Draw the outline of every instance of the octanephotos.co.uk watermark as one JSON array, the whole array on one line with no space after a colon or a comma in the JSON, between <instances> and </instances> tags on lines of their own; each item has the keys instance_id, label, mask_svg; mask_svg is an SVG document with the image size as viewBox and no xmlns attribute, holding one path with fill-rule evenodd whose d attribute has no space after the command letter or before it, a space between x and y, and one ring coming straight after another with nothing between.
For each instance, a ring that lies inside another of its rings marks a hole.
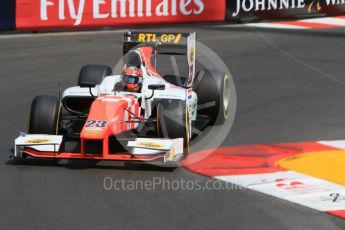
<instances>
[{"instance_id":1,"label":"octanephotos.co.uk watermark","mask_svg":"<svg viewBox=\"0 0 345 230\"><path fill-rule=\"evenodd\" d=\"M140 179L134 180L130 179L120 178L105 177L103 180L103 188L107 191L154 191L156 190L169 191L167 190L176 191L180 190L185 191L207 191L214 190L223 191L238 190L243 189L243 187L235 184L226 183L218 180L196 180L180 178L178 179L168 179L164 177L153 177L149 179L142 180Z\"/></svg>"}]
</instances>

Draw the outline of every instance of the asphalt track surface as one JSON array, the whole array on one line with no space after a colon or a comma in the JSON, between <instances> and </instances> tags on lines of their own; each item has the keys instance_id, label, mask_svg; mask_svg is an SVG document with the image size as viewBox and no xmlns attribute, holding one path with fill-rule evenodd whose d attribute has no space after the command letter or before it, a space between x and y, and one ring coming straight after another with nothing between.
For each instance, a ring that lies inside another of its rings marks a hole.
<instances>
[{"instance_id":1,"label":"asphalt track surface","mask_svg":"<svg viewBox=\"0 0 345 230\"><path fill-rule=\"evenodd\" d=\"M75 85L80 67L87 63L97 63L113 65L121 53L121 34L114 32L67 35L58 34L0 37L0 85L1 89L0 116L1 137L0 142L0 229L199 229L286 229L321 230L345 229L345 221L326 214L248 190L209 190L193 191L157 189L153 191L107 191L103 185L104 178L135 180L152 180L153 176L170 180L197 180L203 183L209 179L196 175L181 168L173 172L159 170L153 167L127 166L117 163L103 163L72 161L50 162L39 160L16 164L8 159L13 143L19 132L26 130L31 99L38 94L56 95L58 82L64 88ZM232 72L236 85L238 101L238 108L234 126L224 145L240 145L245 144L345 139L345 77L344 73L345 33L344 29L309 31L277 30L266 30L251 28L228 28L204 26L200 27L169 28L178 31L197 31L199 40L217 53L225 62Z\"/></svg>"}]
</instances>

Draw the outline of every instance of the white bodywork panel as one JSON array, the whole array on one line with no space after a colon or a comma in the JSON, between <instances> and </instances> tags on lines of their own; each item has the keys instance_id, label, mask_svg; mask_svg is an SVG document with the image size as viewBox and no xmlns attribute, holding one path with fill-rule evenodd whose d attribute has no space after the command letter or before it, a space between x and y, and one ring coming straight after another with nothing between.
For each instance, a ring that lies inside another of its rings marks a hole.
<instances>
[{"instance_id":1,"label":"white bodywork panel","mask_svg":"<svg viewBox=\"0 0 345 230\"><path fill-rule=\"evenodd\" d=\"M192 87L195 76L195 69L196 51L196 33L194 32L193 34L192 32L188 38L187 47L187 58L189 70L189 77L187 85L188 87Z\"/></svg>"},{"instance_id":2,"label":"white bodywork panel","mask_svg":"<svg viewBox=\"0 0 345 230\"><path fill-rule=\"evenodd\" d=\"M150 117L153 107L152 109L152 104L154 100L159 99L177 99L185 101L186 99L186 94L185 92L186 90L165 82L165 80L160 77L150 76L145 79L144 80L142 88L142 92L143 96L142 101L142 107L145 111L145 117L146 119ZM165 90L156 90L153 98L149 99L145 99L152 95L152 90L148 90L148 86L153 84L164 84L165 86Z\"/></svg>"},{"instance_id":3,"label":"white bodywork panel","mask_svg":"<svg viewBox=\"0 0 345 230\"><path fill-rule=\"evenodd\" d=\"M87 88L76 86L68 88L64 91L62 98L69 97L74 97L72 96L81 97L91 97L90 93L90 89L88 88ZM92 88L91 87L91 91L93 95L97 95L98 94L98 90L99 86L94 87L96 88Z\"/></svg>"},{"instance_id":4,"label":"white bodywork panel","mask_svg":"<svg viewBox=\"0 0 345 230\"><path fill-rule=\"evenodd\" d=\"M121 76L119 75L112 75L114 76L109 76L105 78L104 79L100 85L98 89L98 95L105 94L110 95L114 94L114 88L115 84L121 81Z\"/></svg>"},{"instance_id":5,"label":"white bodywork panel","mask_svg":"<svg viewBox=\"0 0 345 230\"><path fill-rule=\"evenodd\" d=\"M197 113L197 97L196 93L190 90L185 89L166 82L163 78L155 76L145 76L148 74L144 74L144 78L142 89L141 93L125 92L115 92L114 89L115 84L121 81L121 75L114 75L105 77L101 84L91 89L94 96L105 95L119 95L132 94L138 98L142 99L141 107L145 110L145 119L147 119L151 116L152 110L152 104L154 100L159 99L176 99L186 101L188 106L191 120L195 120ZM91 97L89 88L74 86L76 87L71 87L65 90L63 94L63 98L68 97ZM165 84L165 90L156 90L153 98L149 99L145 99L152 95L152 90L148 90L148 86L154 84Z\"/></svg>"},{"instance_id":6,"label":"white bodywork panel","mask_svg":"<svg viewBox=\"0 0 345 230\"><path fill-rule=\"evenodd\" d=\"M101 84L93 88L91 88L91 91L94 96L97 96L103 94L110 95L114 95L114 88L115 84L121 81L121 76L119 75L115 75L113 76L109 76L104 78ZM67 88L64 92L62 98L69 97L77 96L80 97L80 96L87 97L91 97L90 93L90 89L86 87L75 86L73 87Z\"/></svg>"},{"instance_id":7,"label":"white bodywork panel","mask_svg":"<svg viewBox=\"0 0 345 230\"><path fill-rule=\"evenodd\" d=\"M15 140L15 151L14 156L19 157L17 156L21 156L21 149L26 148L28 147L38 151L45 152L58 152L60 148L62 142L63 136L57 135L46 135L26 134L22 134L17 138Z\"/></svg>"},{"instance_id":8,"label":"white bodywork panel","mask_svg":"<svg viewBox=\"0 0 345 230\"><path fill-rule=\"evenodd\" d=\"M165 139L145 138L138 138L134 141L129 141L128 143L128 147L132 148L132 154L135 155L154 155L160 153L165 152L164 158L164 162L166 162L177 161L180 156L183 155L183 138L176 139L170 140L172 139Z\"/></svg>"}]
</instances>

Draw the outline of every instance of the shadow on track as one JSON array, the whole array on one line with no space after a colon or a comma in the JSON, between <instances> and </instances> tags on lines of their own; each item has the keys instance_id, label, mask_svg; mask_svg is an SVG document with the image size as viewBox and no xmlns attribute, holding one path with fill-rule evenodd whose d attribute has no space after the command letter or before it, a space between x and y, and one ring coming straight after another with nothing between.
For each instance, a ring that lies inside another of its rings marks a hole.
<instances>
[{"instance_id":1,"label":"shadow on track","mask_svg":"<svg viewBox=\"0 0 345 230\"><path fill-rule=\"evenodd\" d=\"M101 163L105 163L104 161L90 160L87 159L83 160L68 160L65 164L65 160L49 159L39 159L29 158L25 159L10 159L4 164L9 165L35 166L56 167L65 167L66 169L75 170L97 169L122 170L127 170L148 171L152 171L171 172L177 170L173 168L158 167L154 165L137 162L133 163L124 162L110 162L118 165L115 165L109 165L110 161L109 160L107 165ZM117 164L121 163L122 165Z\"/></svg>"}]
</instances>

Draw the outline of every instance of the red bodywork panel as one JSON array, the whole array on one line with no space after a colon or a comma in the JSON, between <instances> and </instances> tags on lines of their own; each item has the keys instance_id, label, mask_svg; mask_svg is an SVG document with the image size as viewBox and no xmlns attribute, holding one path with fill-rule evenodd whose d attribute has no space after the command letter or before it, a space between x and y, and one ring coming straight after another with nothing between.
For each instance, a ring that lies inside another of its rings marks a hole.
<instances>
[{"instance_id":1,"label":"red bodywork panel","mask_svg":"<svg viewBox=\"0 0 345 230\"><path fill-rule=\"evenodd\" d=\"M140 113L139 106L137 99L132 95L124 96L111 96L107 95L98 97L93 103L90 109L90 113L81 133L81 153L85 154L85 141L99 140L103 142L103 154L106 158L109 153L109 137L117 135L125 131L131 130L136 128L137 124L133 122L136 120L132 118L134 117L127 111L130 111L138 117L140 117Z\"/></svg>"},{"instance_id":2,"label":"red bodywork panel","mask_svg":"<svg viewBox=\"0 0 345 230\"><path fill-rule=\"evenodd\" d=\"M160 76L160 75L152 65L151 62L151 58L153 54L153 48L151 47L142 47L137 49L140 53L144 63L149 75Z\"/></svg>"}]
</instances>

